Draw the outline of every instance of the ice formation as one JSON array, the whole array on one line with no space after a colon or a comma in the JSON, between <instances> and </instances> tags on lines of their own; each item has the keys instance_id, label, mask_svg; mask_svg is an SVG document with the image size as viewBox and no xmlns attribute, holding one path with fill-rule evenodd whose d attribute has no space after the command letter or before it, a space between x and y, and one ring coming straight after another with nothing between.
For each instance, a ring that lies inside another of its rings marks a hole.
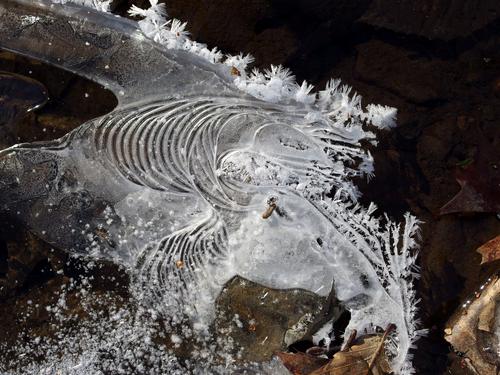
<instances>
[{"instance_id":1,"label":"ice formation","mask_svg":"<svg viewBox=\"0 0 500 375\"><path fill-rule=\"evenodd\" d=\"M98 9L83 8L68 1L4 0L0 6L0 47L54 64L98 82L111 89L120 101L115 111L84 124L61 139L50 142L17 145L0 152L0 203L3 210L11 211L43 239L59 248L88 256L111 259L127 267L134 277L133 290L140 303L168 316L184 315L200 327L214 318L213 303L225 282L237 274L273 288L302 288L326 296L333 285L352 315L348 328L360 331L396 324L397 331L390 343L393 369L400 374L412 373L409 351L418 336L414 288L417 220L408 214L403 225L374 218L375 207L364 208L355 203L359 194L351 178L373 173L371 155L360 145L364 142L376 143L374 134L363 129L366 122L381 128L394 127L395 109L371 104L363 111L360 97L334 79L318 94L305 82L299 85L286 68L272 66L269 70L246 72L251 56L228 56L189 39L184 23L167 19L164 7L153 0L148 11L133 7L130 14L142 18L138 23L108 14L109 1L71 1ZM270 205L278 207L266 221L260 216Z\"/></svg>"}]
</instances>

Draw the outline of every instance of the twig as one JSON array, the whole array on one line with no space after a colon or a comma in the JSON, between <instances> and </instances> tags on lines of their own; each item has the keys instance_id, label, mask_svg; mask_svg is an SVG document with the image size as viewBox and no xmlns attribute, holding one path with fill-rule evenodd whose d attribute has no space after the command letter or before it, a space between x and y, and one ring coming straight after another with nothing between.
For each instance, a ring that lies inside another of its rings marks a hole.
<instances>
[{"instance_id":1,"label":"twig","mask_svg":"<svg viewBox=\"0 0 500 375\"><path fill-rule=\"evenodd\" d=\"M385 341L389 333L393 331L396 327L394 324L389 324L384 333L377 348L372 357L369 363L368 368L366 375L370 374L373 367L377 358L379 357L382 350L384 346Z\"/></svg>"},{"instance_id":2,"label":"twig","mask_svg":"<svg viewBox=\"0 0 500 375\"><path fill-rule=\"evenodd\" d=\"M356 338L357 334L357 330L354 329L351 333L347 341L345 342L344 347L340 350L343 352L347 351L351 347L353 343Z\"/></svg>"},{"instance_id":3,"label":"twig","mask_svg":"<svg viewBox=\"0 0 500 375\"><path fill-rule=\"evenodd\" d=\"M275 203L270 203L272 204L269 204L266 210L261 215L263 219L266 219L270 217L273 212L276 208L277 207Z\"/></svg>"}]
</instances>

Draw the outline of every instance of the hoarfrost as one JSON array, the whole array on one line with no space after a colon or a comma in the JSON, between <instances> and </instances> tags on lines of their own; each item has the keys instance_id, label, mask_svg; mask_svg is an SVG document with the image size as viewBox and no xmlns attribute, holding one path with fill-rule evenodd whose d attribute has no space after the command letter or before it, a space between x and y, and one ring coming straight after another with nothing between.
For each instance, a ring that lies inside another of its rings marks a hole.
<instances>
[{"instance_id":1,"label":"hoarfrost","mask_svg":"<svg viewBox=\"0 0 500 375\"><path fill-rule=\"evenodd\" d=\"M84 124L61 139L50 142L17 145L0 152L0 202L3 210L19 212L19 217L42 238L57 247L92 258L110 259L126 267L132 277L131 290L135 303L130 309L118 309L109 317L96 317L100 330L96 336L91 333L93 325L79 324L73 341L63 334L57 343L68 351L60 358L42 345L54 363L32 371L54 374L55 368L70 373L102 373L103 360L99 353L109 350L140 372L143 366L170 373L187 368L196 373L196 360L211 358L205 365L223 374L235 359L225 354L232 343L210 338L209 326L214 317L214 301L225 283L237 274L273 288L301 288L327 296L332 285L352 316L348 329L361 331L396 323L397 333L389 343L394 371L412 373L409 352L418 336L414 290L417 220L408 214L401 225L374 216L375 207L363 208L356 203L359 193L351 179L373 173L372 157L361 145L363 141L375 144L375 135L364 129L367 122L380 128L394 127L395 109L370 104L364 112L360 96L337 80L330 81L325 89L316 94L308 83L297 84L288 69L274 65L268 70L247 72L252 56L226 56L190 39L182 22L168 19L163 6L152 0L150 9L131 8L131 14L142 18L138 23L72 5L49 5L46 1L7 0L0 5L0 46L57 65L105 85L117 95L120 104L113 112ZM169 326L164 328L175 346L193 338L206 344L181 365L171 350L153 349L151 344L157 314L168 318ZM96 0L76 2L106 11L110 2ZM150 353L148 362L137 357L138 350ZM259 364L261 371L277 367L272 364ZM66 308L63 299L54 311ZM263 212L270 212L267 221L261 218ZM26 16L34 22L26 26Z\"/></svg>"}]
</instances>

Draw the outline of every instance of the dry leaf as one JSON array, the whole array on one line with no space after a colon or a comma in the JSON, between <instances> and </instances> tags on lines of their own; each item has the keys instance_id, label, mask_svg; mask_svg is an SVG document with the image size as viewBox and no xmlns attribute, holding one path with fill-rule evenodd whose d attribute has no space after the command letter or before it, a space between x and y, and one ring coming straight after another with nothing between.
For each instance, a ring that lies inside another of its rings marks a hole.
<instances>
[{"instance_id":1,"label":"dry leaf","mask_svg":"<svg viewBox=\"0 0 500 375\"><path fill-rule=\"evenodd\" d=\"M233 67L235 66L231 67L231 75L236 76L241 76L241 74L239 70L235 67Z\"/></svg>"},{"instance_id":2,"label":"dry leaf","mask_svg":"<svg viewBox=\"0 0 500 375\"><path fill-rule=\"evenodd\" d=\"M281 352L277 354L278 358L282 361L283 365L294 375L307 375L328 363L328 359L318 357L303 353L287 353Z\"/></svg>"},{"instance_id":3,"label":"dry leaf","mask_svg":"<svg viewBox=\"0 0 500 375\"><path fill-rule=\"evenodd\" d=\"M487 242L477 249L476 251L482 255L482 259L481 264L491 262L500 259L500 235Z\"/></svg>"},{"instance_id":4,"label":"dry leaf","mask_svg":"<svg viewBox=\"0 0 500 375\"><path fill-rule=\"evenodd\" d=\"M479 290L474 297L464 303L449 321L445 330L445 338L453 347L456 351L465 357L463 361L472 373L484 375L492 374L496 374L500 364L500 359L498 355L500 348L500 344L494 330L497 312L500 307L500 279L496 276L491 278L479 288Z\"/></svg>"},{"instance_id":5,"label":"dry leaf","mask_svg":"<svg viewBox=\"0 0 500 375\"><path fill-rule=\"evenodd\" d=\"M457 181L461 188L458 194L456 195L440 209L440 214L443 215L453 213L500 212L500 163L498 150L483 136L481 136L475 157L473 161L457 168L455 175Z\"/></svg>"},{"instance_id":6,"label":"dry leaf","mask_svg":"<svg viewBox=\"0 0 500 375\"><path fill-rule=\"evenodd\" d=\"M479 314L477 327L480 330L487 332L494 333L495 314L496 308L496 303L488 303L482 310Z\"/></svg>"},{"instance_id":7,"label":"dry leaf","mask_svg":"<svg viewBox=\"0 0 500 375\"><path fill-rule=\"evenodd\" d=\"M344 352L337 352L331 362L317 370L310 373L310 375L367 375L369 372L368 364L365 358L356 354L358 353Z\"/></svg>"},{"instance_id":8,"label":"dry leaf","mask_svg":"<svg viewBox=\"0 0 500 375\"><path fill-rule=\"evenodd\" d=\"M385 352L385 341L387 336L394 327L390 326L383 335L373 335L365 336L355 341L352 346L343 351L337 352L329 363L322 367L310 373L310 375L366 375L371 374L376 375L389 374L391 371Z\"/></svg>"}]
</instances>

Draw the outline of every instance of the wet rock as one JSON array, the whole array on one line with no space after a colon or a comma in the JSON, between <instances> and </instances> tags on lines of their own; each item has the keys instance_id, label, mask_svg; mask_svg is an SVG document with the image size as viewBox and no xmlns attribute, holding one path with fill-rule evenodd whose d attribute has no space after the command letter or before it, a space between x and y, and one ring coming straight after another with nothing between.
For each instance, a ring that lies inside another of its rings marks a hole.
<instances>
[{"instance_id":1,"label":"wet rock","mask_svg":"<svg viewBox=\"0 0 500 375\"><path fill-rule=\"evenodd\" d=\"M411 51L380 41L374 40L357 46L358 55L355 67L355 71L359 79L384 88L412 102L421 104L439 99L448 94L444 90L442 82L452 78L452 72L445 62L437 61L431 61Z\"/></svg>"},{"instance_id":2,"label":"wet rock","mask_svg":"<svg viewBox=\"0 0 500 375\"><path fill-rule=\"evenodd\" d=\"M16 125L31 112L45 105L49 98L48 97L47 89L39 82L31 78L22 75L0 71L0 148L5 148L16 143L16 134L17 130Z\"/></svg>"},{"instance_id":3,"label":"wet rock","mask_svg":"<svg viewBox=\"0 0 500 375\"><path fill-rule=\"evenodd\" d=\"M430 39L441 39L446 41L457 38L466 37L498 20L500 16L500 3L495 0L478 1L444 0L423 1L415 0L373 0L366 13L362 16L361 21L371 25L388 29L392 31L420 36Z\"/></svg>"},{"instance_id":4,"label":"wet rock","mask_svg":"<svg viewBox=\"0 0 500 375\"><path fill-rule=\"evenodd\" d=\"M189 23L188 28L194 40L205 43L211 48L216 46L226 53L238 53L242 51L251 53L257 58L256 65L263 66L284 63L293 53L296 49L296 38L292 30L282 22L275 22L273 2L268 0L228 0L212 1L182 0L171 0L166 3L168 15ZM116 10L124 15L132 3L144 8L148 7L148 1L139 1L123 0L116 2Z\"/></svg>"},{"instance_id":5,"label":"wet rock","mask_svg":"<svg viewBox=\"0 0 500 375\"><path fill-rule=\"evenodd\" d=\"M79 119L71 116L66 116L54 113L45 113L40 115L39 115L37 119L39 124L42 129L47 129L45 130L51 132L56 132L65 134L80 125L76 125Z\"/></svg>"},{"instance_id":6,"label":"wet rock","mask_svg":"<svg viewBox=\"0 0 500 375\"><path fill-rule=\"evenodd\" d=\"M12 131L17 143L39 141L56 139L63 136L81 124L80 120L78 118L70 116L65 116L64 114L48 113L41 111L41 113L34 114L16 124Z\"/></svg>"},{"instance_id":7,"label":"wet rock","mask_svg":"<svg viewBox=\"0 0 500 375\"><path fill-rule=\"evenodd\" d=\"M115 313L122 308L132 308L127 305L127 299L110 287L110 283L103 289L91 282L92 277L78 281L65 275L59 274L46 281L30 287L21 294L2 302L0 306L0 332L2 332L2 340L0 344L0 355L2 359L1 370L10 370L15 373L24 368L25 362L44 361L47 350L64 355L67 348L63 345L48 345L49 342L56 343L75 329L78 333L78 327L95 326L92 335L99 335L99 320ZM26 356L26 344L29 348L30 356Z\"/></svg>"},{"instance_id":8,"label":"wet rock","mask_svg":"<svg viewBox=\"0 0 500 375\"><path fill-rule=\"evenodd\" d=\"M442 120L425 129L417 144L417 161L430 186L430 190L428 196L422 198L426 207L432 212L436 212L448 199L450 187L453 187L456 183L453 174L453 162L450 158L452 149L452 140L457 138L459 131L455 118L452 117ZM462 161L469 157L471 151L464 148L459 156L456 160L463 157ZM456 149L454 151L458 154L460 150ZM458 185L456 189L458 192Z\"/></svg>"},{"instance_id":9,"label":"wet rock","mask_svg":"<svg viewBox=\"0 0 500 375\"><path fill-rule=\"evenodd\" d=\"M23 77L24 89L19 85L10 88L16 90L18 95L38 103L31 106L31 110L38 108L35 112L31 111L22 119L18 116L9 128L0 134L0 145L4 148L17 143L56 139L64 135L82 123L86 121L109 112L116 106L117 101L113 94L101 86L86 79L71 74L63 70L8 52L0 51L0 69L13 73L18 77ZM39 104L44 104L48 97L49 100L42 109ZM26 85L30 86L26 93ZM6 111L1 111L3 117Z\"/></svg>"},{"instance_id":10,"label":"wet rock","mask_svg":"<svg viewBox=\"0 0 500 375\"><path fill-rule=\"evenodd\" d=\"M45 243L29 232L17 227L16 232L11 236L3 241L5 247L3 272L0 275L0 299L4 299L12 296L17 292L28 289L34 285L49 279L58 271L62 269L63 254L52 249Z\"/></svg>"},{"instance_id":11,"label":"wet rock","mask_svg":"<svg viewBox=\"0 0 500 375\"><path fill-rule=\"evenodd\" d=\"M15 298L10 298L0 304L0 330L2 333L2 354L4 366L10 356L15 354L9 352L14 350L14 343L21 337L40 335L49 335L50 327L46 306L57 301L59 291L65 281L64 277L61 276L50 280L42 286L38 288L31 288L25 293Z\"/></svg>"},{"instance_id":12,"label":"wet rock","mask_svg":"<svg viewBox=\"0 0 500 375\"><path fill-rule=\"evenodd\" d=\"M306 313L291 327L287 330L286 330L283 341L286 346L290 346L294 343L299 341L304 338L309 328L313 322L314 316L312 313Z\"/></svg>"},{"instance_id":13,"label":"wet rock","mask_svg":"<svg viewBox=\"0 0 500 375\"><path fill-rule=\"evenodd\" d=\"M7 72L0 72L0 125L5 126L25 116L25 114L42 106L47 102L48 98L47 89L39 82L29 77Z\"/></svg>"},{"instance_id":14,"label":"wet rock","mask_svg":"<svg viewBox=\"0 0 500 375\"><path fill-rule=\"evenodd\" d=\"M217 300L217 317L215 322L216 330L222 335L232 337L236 348L242 348L240 354L242 360L251 361L268 361L276 351L283 350L293 342L301 340L322 315L324 309L328 309L327 304L328 299L303 290L276 290L268 288L239 277L234 277L226 286Z\"/></svg>"}]
</instances>

